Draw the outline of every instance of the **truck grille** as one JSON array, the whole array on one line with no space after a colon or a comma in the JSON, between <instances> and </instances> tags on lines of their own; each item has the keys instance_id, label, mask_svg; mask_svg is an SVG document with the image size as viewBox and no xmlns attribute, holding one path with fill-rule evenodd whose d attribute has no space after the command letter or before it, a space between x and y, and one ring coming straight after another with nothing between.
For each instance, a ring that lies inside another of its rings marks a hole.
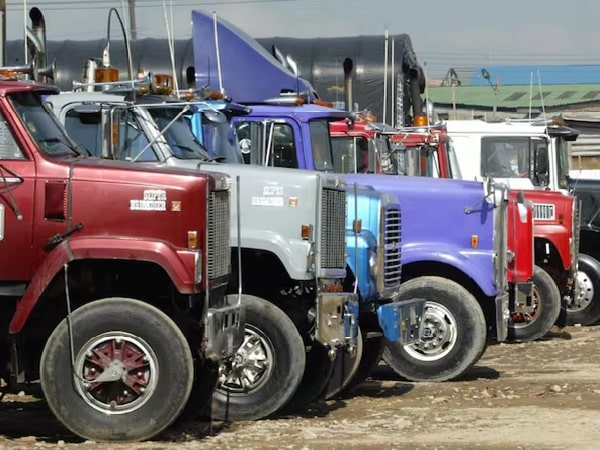
<instances>
[{"instance_id":1,"label":"truck grille","mask_svg":"<svg viewBox=\"0 0 600 450\"><path fill-rule=\"evenodd\" d=\"M230 195L228 190L214 191L210 193L208 209L208 222L207 226L208 234L207 262L208 266L208 275L209 279L215 279L224 276L229 275L230 271L231 256L230 243L230 204L229 199Z\"/></svg>"},{"instance_id":2,"label":"truck grille","mask_svg":"<svg viewBox=\"0 0 600 450\"><path fill-rule=\"evenodd\" d=\"M581 209L581 205L579 200L575 196L574 200L573 215L572 246L571 251L572 263L572 267L576 269L577 265L579 252L580 234Z\"/></svg>"},{"instance_id":3,"label":"truck grille","mask_svg":"<svg viewBox=\"0 0 600 450\"><path fill-rule=\"evenodd\" d=\"M386 288L394 287L399 285L401 281L401 213L398 206L385 208L384 229L384 284Z\"/></svg>"},{"instance_id":4,"label":"truck grille","mask_svg":"<svg viewBox=\"0 0 600 450\"><path fill-rule=\"evenodd\" d=\"M321 252L320 256L322 268L346 268L346 262L345 228L346 222L346 196L345 191L328 188L322 189L321 215L322 219L321 224Z\"/></svg>"},{"instance_id":5,"label":"truck grille","mask_svg":"<svg viewBox=\"0 0 600 450\"><path fill-rule=\"evenodd\" d=\"M534 220L538 219L539 220L555 220L555 204L543 204L535 203L533 211Z\"/></svg>"}]
</instances>

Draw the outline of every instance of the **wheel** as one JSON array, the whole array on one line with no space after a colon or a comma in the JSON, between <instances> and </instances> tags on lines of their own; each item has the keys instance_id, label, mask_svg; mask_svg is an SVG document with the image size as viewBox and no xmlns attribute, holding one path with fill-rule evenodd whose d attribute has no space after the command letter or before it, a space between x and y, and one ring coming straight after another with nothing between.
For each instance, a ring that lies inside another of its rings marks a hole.
<instances>
[{"instance_id":1,"label":"wheel","mask_svg":"<svg viewBox=\"0 0 600 450\"><path fill-rule=\"evenodd\" d=\"M597 259L585 254L580 254L578 261L578 269L576 279L578 294L573 301L567 305L567 316L566 320L568 325L580 324L585 326L597 323L600 319L600 263Z\"/></svg>"},{"instance_id":2,"label":"wheel","mask_svg":"<svg viewBox=\"0 0 600 450\"><path fill-rule=\"evenodd\" d=\"M548 273L539 266L535 266L533 278L534 286L532 300L532 306L533 310L531 314L517 313L513 313L509 325L509 340L530 341L538 339L544 336L552 327L558 318L560 313L561 305L561 296L558 287Z\"/></svg>"},{"instance_id":3,"label":"wheel","mask_svg":"<svg viewBox=\"0 0 600 450\"><path fill-rule=\"evenodd\" d=\"M399 300L414 298L422 298L426 300L422 325L423 329L420 341L413 344L404 345L386 342L383 358L398 375L410 381L444 381L454 379L462 375L477 362L485 350L487 334L485 318L481 308L474 296L456 282L436 276L422 276L403 283L399 290Z\"/></svg>"},{"instance_id":4,"label":"wheel","mask_svg":"<svg viewBox=\"0 0 600 450\"><path fill-rule=\"evenodd\" d=\"M213 418L221 420L254 420L266 417L278 411L292 398L300 383L305 367L305 349L302 339L293 322L281 309L266 300L254 296L246 295L242 298L246 309L245 339L235 356L233 364L219 380L213 396L212 407Z\"/></svg>"},{"instance_id":5,"label":"wheel","mask_svg":"<svg viewBox=\"0 0 600 450\"><path fill-rule=\"evenodd\" d=\"M337 351L332 373L326 386L323 395L325 400L330 399L341 393L346 389L358 370L364 350L363 345L362 335L359 328L355 350L352 354L342 348Z\"/></svg>"},{"instance_id":6,"label":"wheel","mask_svg":"<svg viewBox=\"0 0 600 450\"><path fill-rule=\"evenodd\" d=\"M73 368L70 353L69 328L66 317L53 331L42 353L40 363L40 379L42 388L50 409L64 425L79 436L96 441L135 441L148 439L158 434L173 422L181 412L191 391L193 380L193 363L191 351L184 335L173 321L158 309L141 301L124 298L108 298L89 303L75 310L71 316L73 344Z\"/></svg>"},{"instance_id":7,"label":"wheel","mask_svg":"<svg viewBox=\"0 0 600 450\"><path fill-rule=\"evenodd\" d=\"M346 390L350 389L364 382L379 363L383 353L385 340L383 336L378 336L370 338L366 338L363 334L362 338L363 346L362 356L357 369L353 377L349 381L347 385Z\"/></svg>"}]
</instances>

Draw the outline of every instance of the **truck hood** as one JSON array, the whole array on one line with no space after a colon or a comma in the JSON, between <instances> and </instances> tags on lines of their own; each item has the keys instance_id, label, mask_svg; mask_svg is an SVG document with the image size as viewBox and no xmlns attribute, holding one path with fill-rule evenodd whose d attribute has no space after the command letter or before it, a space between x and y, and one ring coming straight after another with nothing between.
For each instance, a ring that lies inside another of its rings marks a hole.
<instances>
[{"instance_id":1,"label":"truck hood","mask_svg":"<svg viewBox=\"0 0 600 450\"><path fill-rule=\"evenodd\" d=\"M355 182L371 186L381 192L397 195L402 212L403 220L403 245L416 244L427 240L431 243L439 242L441 249L449 245L455 245L462 248L471 248L470 240L473 235L479 236L479 249L493 249L493 206L484 199L484 190L482 182L418 177L369 174L348 174L344 176L345 181L351 183Z\"/></svg>"}]
</instances>

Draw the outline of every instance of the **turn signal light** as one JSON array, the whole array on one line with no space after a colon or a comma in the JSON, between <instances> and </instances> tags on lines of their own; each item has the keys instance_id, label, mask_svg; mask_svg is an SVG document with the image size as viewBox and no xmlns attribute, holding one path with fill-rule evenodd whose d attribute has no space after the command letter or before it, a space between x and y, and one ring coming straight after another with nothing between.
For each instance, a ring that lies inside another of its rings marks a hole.
<instances>
[{"instance_id":1,"label":"turn signal light","mask_svg":"<svg viewBox=\"0 0 600 450\"><path fill-rule=\"evenodd\" d=\"M193 249L197 247L197 231L188 231L187 234L187 244L188 248Z\"/></svg>"},{"instance_id":2,"label":"turn signal light","mask_svg":"<svg viewBox=\"0 0 600 450\"><path fill-rule=\"evenodd\" d=\"M479 242L479 236L477 235L472 235L471 238L471 247L474 248L478 248Z\"/></svg>"},{"instance_id":3,"label":"turn signal light","mask_svg":"<svg viewBox=\"0 0 600 450\"><path fill-rule=\"evenodd\" d=\"M95 82L98 83L111 82L115 82L119 81L119 70L116 68L108 66L102 66L95 69Z\"/></svg>"},{"instance_id":4,"label":"turn signal light","mask_svg":"<svg viewBox=\"0 0 600 450\"><path fill-rule=\"evenodd\" d=\"M312 225L307 224L303 224L301 227L301 236L303 240L310 240L312 237Z\"/></svg>"}]
</instances>

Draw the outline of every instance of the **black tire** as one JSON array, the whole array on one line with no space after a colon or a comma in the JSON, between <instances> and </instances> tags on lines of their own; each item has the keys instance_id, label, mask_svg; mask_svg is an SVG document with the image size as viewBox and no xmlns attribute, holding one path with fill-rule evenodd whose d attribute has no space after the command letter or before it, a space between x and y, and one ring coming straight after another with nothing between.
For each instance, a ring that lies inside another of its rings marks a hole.
<instances>
[{"instance_id":1,"label":"black tire","mask_svg":"<svg viewBox=\"0 0 600 450\"><path fill-rule=\"evenodd\" d=\"M538 266L534 266L534 276L533 274L534 290L532 300L535 306L535 313L530 317L526 318L521 315L513 314L509 324L509 340L526 341L532 341L540 338L547 334L557 320L559 316L561 308L561 296L558 287L552 278L545 270Z\"/></svg>"},{"instance_id":2,"label":"black tire","mask_svg":"<svg viewBox=\"0 0 600 450\"><path fill-rule=\"evenodd\" d=\"M577 282L579 293L572 303L567 305L567 312L566 323L569 325L580 324L586 326L596 324L600 319L600 262L596 259L588 255L579 253Z\"/></svg>"},{"instance_id":3,"label":"black tire","mask_svg":"<svg viewBox=\"0 0 600 450\"><path fill-rule=\"evenodd\" d=\"M382 357L385 345L385 338L382 336L367 338L363 334L362 338L363 342L363 350L359 365L354 375L348 383L346 390L350 389L364 382L379 363Z\"/></svg>"},{"instance_id":4,"label":"black tire","mask_svg":"<svg viewBox=\"0 0 600 450\"><path fill-rule=\"evenodd\" d=\"M398 299L422 298L426 300L424 317L422 325L423 329L422 338L418 343L406 345L386 342L383 358L398 375L410 381L444 381L458 378L471 368L479 359L485 350L487 337L486 322L482 309L472 294L454 281L434 276L422 276L405 282L400 286Z\"/></svg>"},{"instance_id":5,"label":"black tire","mask_svg":"<svg viewBox=\"0 0 600 450\"><path fill-rule=\"evenodd\" d=\"M213 395L212 408L213 418L220 420L257 420L268 416L280 410L292 397L300 384L305 367L305 349L302 339L293 322L281 309L266 300L246 294L243 298L246 318L246 334L245 339L235 358L239 367L227 372L219 381Z\"/></svg>"},{"instance_id":6,"label":"black tire","mask_svg":"<svg viewBox=\"0 0 600 450\"><path fill-rule=\"evenodd\" d=\"M71 366L68 323L66 317L53 331L41 355L40 366L41 387L51 410L66 427L79 436L96 441L136 441L149 439L164 430L179 416L190 394L193 381L193 364L191 351L184 335L173 321L158 309L141 301L125 298L108 298L89 303L75 310L71 316L74 350L75 374L81 378L74 378ZM113 370L127 377L128 385L120 380L98 382L105 389L97 390L83 383L82 378L91 379L101 366L107 374ZM115 403L120 412L109 414L115 411ZM110 359L115 366L107 365Z\"/></svg>"},{"instance_id":7,"label":"black tire","mask_svg":"<svg viewBox=\"0 0 600 450\"><path fill-rule=\"evenodd\" d=\"M284 408L284 413L292 413L307 406L309 404L324 399L324 393L328 383L333 373L334 367L334 362L329 355L329 349L325 346L317 342L314 342L306 354L306 365L301 382L293 396Z\"/></svg>"},{"instance_id":8,"label":"black tire","mask_svg":"<svg viewBox=\"0 0 600 450\"><path fill-rule=\"evenodd\" d=\"M325 400L331 399L346 390L359 368L363 353L363 345L362 334L359 329L355 350L352 355L344 348L338 349L334 363L333 371L325 388L323 395Z\"/></svg>"}]
</instances>

